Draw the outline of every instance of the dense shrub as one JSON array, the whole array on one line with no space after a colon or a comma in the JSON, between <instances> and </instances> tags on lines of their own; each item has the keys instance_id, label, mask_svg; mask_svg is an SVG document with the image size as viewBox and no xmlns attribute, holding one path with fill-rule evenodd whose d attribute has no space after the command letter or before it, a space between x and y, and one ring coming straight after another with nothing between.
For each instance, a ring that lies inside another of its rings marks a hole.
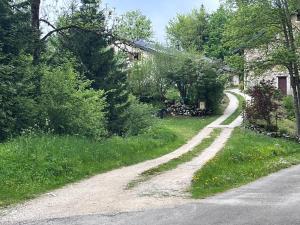
<instances>
[{"instance_id":1,"label":"dense shrub","mask_svg":"<svg viewBox=\"0 0 300 225\"><path fill-rule=\"evenodd\" d=\"M246 119L252 124L257 125L261 121L265 121L266 129L272 131L278 128L273 124L275 119L277 119L279 106L279 93L273 84L273 81L267 81L263 80L258 84L249 89L249 95L251 96L251 100L246 107L245 111Z\"/></svg>"},{"instance_id":2,"label":"dense shrub","mask_svg":"<svg viewBox=\"0 0 300 225\"><path fill-rule=\"evenodd\" d=\"M154 58L147 59L134 63L132 67L129 72L128 80L129 84L129 87L131 91L140 101L148 103L157 103L162 102L165 98L166 93L168 88L168 81L163 71L161 64L163 63L154 57Z\"/></svg>"},{"instance_id":3,"label":"dense shrub","mask_svg":"<svg viewBox=\"0 0 300 225\"><path fill-rule=\"evenodd\" d=\"M179 102L181 100L180 93L176 88L172 87L173 88L169 88L166 93L166 98L168 101L175 102Z\"/></svg>"},{"instance_id":4,"label":"dense shrub","mask_svg":"<svg viewBox=\"0 0 300 225\"><path fill-rule=\"evenodd\" d=\"M198 101L204 101L206 104L207 111L214 113L214 114L218 112L220 106L224 95L224 87L225 83L222 79L222 78L216 71L216 70L209 65L205 65L200 68L198 68L198 77L194 85L194 89L196 94L195 103L195 104L200 102Z\"/></svg>"},{"instance_id":5,"label":"dense shrub","mask_svg":"<svg viewBox=\"0 0 300 225\"><path fill-rule=\"evenodd\" d=\"M106 134L105 127L105 115L104 111L105 105L104 92L95 90L90 88L91 82L80 78L78 74L74 71L71 64L66 64L55 69L45 69L44 72L41 84L41 95L39 99L41 107L40 106L40 111L43 116L41 118L45 121L41 121L42 127L45 122L56 134L67 134L80 135L99 138Z\"/></svg>"},{"instance_id":6,"label":"dense shrub","mask_svg":"<svg viewBox=\"0 0 300 225\"><path fill-rule=\"evenodd\" d=\"M294 119L295 117L295 112L294 103L293 96L287 96L283 98L283 106L286 112L286 115L288 119Z\"/></svg>"},{"instance_id":7,"label":"dense shrub","mask_svg":"<svg viewBox=\"0 0 300 225\"><path fill-rule=\"evenodd\" d=\"M154 115L155 111L155 109L149 104L142 103L133 97L130 99L131 103L127 111L126 131L126 135L137 135L144 132L150 127L154 125L156 121L156 119Z\"/></svg>"},{"instance_id":8,"label":"dense shrub","mask_svg":"<svg viewBox=\"0 0 300 225\"><path fill-rule=\"evenodd\" d=\"M151 59L136 63L131 69L129 80L130 86L134 95L144 102L151 102L151 103L159 101L162 103L166 100L173 101L177 101L181 100L184 104L198 109L200 102L206 102L207 111L214 113L217 112L223 96L225 82L223 81L221 76L218 72L218 65L196 54L185 53L177 51L162 49L162 53L158 53Z\"/></svg>"},{"instance_id":9,"label":"dense shrub","mask_svg":"<svg viewBox=\"0 0 300 225\"><path fill-rule=\"evenodd\" d=\"M81 25L88 29L69 29L64 31L66 35L58 35L58 46L62 51L71 53L79 63L76 66L78 71L87 79L93 81L91 87L96 90L104 90L107 103L106 109L107 113L107 129L110 134L115 134L119 135L124 133L126 119L125 116L125 112L128 106L129 106L128 99L129 94L125 61L117 54L112 46L111 39L101 32L106 30L105 26L107 23L103 10L100 9L99 5L99 1L83 1L76 7L74 7L73 12L64 15L60 20L61 26L73 26L74 24ZM90 32L86 30L93 30L97 32Z\"/></svg>"}]
</instances>

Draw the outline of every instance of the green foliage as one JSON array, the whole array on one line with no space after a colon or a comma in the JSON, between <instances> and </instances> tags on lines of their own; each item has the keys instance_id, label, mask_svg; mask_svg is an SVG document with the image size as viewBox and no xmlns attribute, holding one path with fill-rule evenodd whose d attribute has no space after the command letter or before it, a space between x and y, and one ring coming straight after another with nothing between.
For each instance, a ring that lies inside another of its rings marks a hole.
<instances>
[{"instance_id":1,"label":"green foliage","mask_svg":"<svg viewBox=\"0 0 300 225\"><path fill-rule=\"evenodd\" d=\"M148 102L154 103L161 102L165 99L165 95L167 90L168 82L165 74L163 70L165 65L164 61L161 56L158 55L153 58L145 59L141 61L135 63L132 67L129 72L128 81L131 92L142 102Z\"/></svg>"},{"instance_id":2,"label":"green foliage","mask_svg":"<svg viewBox=\"0 0 300 225\"><path fill-rule=\"evenodd\" d=\"M275 24L279 22L280 18L277 13L271 5L271 1L253 1L253 4L241 4L234 16L230 18L229 23L227 23L225 35L226 45L233 49L239 49L253 48L267 44L273 42L280 31Z\"/></svg>"},{"instance_id":3,"label":"green foliage","mask_svg":"<svg viewBox=\"0 0 300 225\"><path fill-rule=\"evenodd\" d=\"M243 54L232 54L234 55L230 55L226 56L224 60L226 64L236 71L240 78L240 80L244 80L245 66L245 58Z\"/></svg>"},{"instance_id":4,"label":"green foliage","mask_svg":"<svg viewBox=\"0 0 300 225\"><path fill-rule=\"evenodd\" d=\"M5 143L0 144L0 207L34 197L36 195L95 174L102 173L117 168L130 165L147 160L156 158L172 151L183 144L201 129L216 118L199 119L191 118L170 118L160 121L160 124L144 134L132 137L120 138L122 137L114 137L100 141L74 136L35 135L33 134L20 137Z\"/></svg>"},{"instance_id":5,"label":"green foliage","mask_svg":"<svg viewBox=\"0 0 300 225\"><path fill-rule=\"evenodd\" d=\"M206 56L223 60L227 56L231 55L228 46L224 46L224 37L225 29L226 25L233 14L231 11L222 6L215 12L209 15L205 10L204 5L198 10L194 9L191 13L184 15L177 15L177 17L169 22L167 29L168 38L170 41L172 46L178 47L188 51L192 51L203 52Z\"/></svg>"},{"instance_id":6,"label":"green foliage","mask_svg":"<svg viewBox=\"0 0 300 225\"><path fill-rule=\"evenodd\" d=\"M33 81L35 77L33 73L33 69L31 65L31 59L26 56L16 56L11 58L9 63L0 65L0 101L1 105L0 114L0 140L3 140L9 137L20 133L22 130L34 125L36 121L37 111L37 105L35 99L35 86Z\"/></svg>"},{"instance_id":7,"label":"green foliage","mask_svg":"<svg viewBox=\"0 0 300 225\"><path fill-rule=\"evenodd\" d=\"M284 168L300 163L300 146L297 142L289 141L282 139L277 139L254 133L254 132L237 128L234 132L232 137L221 152L212 160L206 164L203 168L194 175L191 191L194 198L202 198L234 188L235 188L253 181Z\"/></svg>"},{"instance_id":8,"label":"green foliage","mask_svg":"<svg viewBox=\"0 0 300 225\"><path fill-rule=\"evenodd\" d=\"M179 90L173 87L172 87L168 89L166 93L166 99L170 101L177 102L179 102L181 100L180 93L181 92L177 91Z\"/></svg>"},{"instance_id":9,"label":"green foliage","mask_svg":"<svg viewBox=\"0 0 300 225\"><path fill-rule=\"evenodd\" d=\"M194 9L190 14L184 15L178 14L176 18L170 21L166 29L167 31L168 38L173 46L182 48L186 50L190 50L203 51L204 47L204 43L206 43L208 39L208 15L205 10L204 5L198 10Z\"/></svg>"},{"instance_id":10,"label":"green foliage","mask_svg":"<svg viewBox=\"0 0 300 225\"><path fill-rule=\"evenodd\" d=\"M149 19L140 12L142 11L137 10L135 11L129 11L127 12L119 18L118 17L117 23L114 28L114 31L115 35L126 40L134 41L139 40L143 40L150 41L153 35L152 26L151 20Z\"/></svg>"},{"instance_id":11,"label":"green foliage","mask_svg":"<svg viewBox=\"0 0 300 225\"><path fill-rule=\"evenodd\" d=\"M198 107L200 101L205 101L209 112L216 113L223 97L224 81L217 71L218 65L208 61L204 57L194 54L184 52L174 51L171 49L165 49L163 54L158 53L151 59L137 63L131 70L129 81L131 87L134 93L141 101L148 100L148 102L159 101L162 103L168 98L168 90L175 90L176 88L175 98L183 100L185 104ZM177 95L179 91L180 96Z\"/></svg>"},{"instance_id":12,"label":"green foliage","mask_svg":"<svg viewBox=\"0 0 300 225\"><path fill-rule=\"evenodd\" d=\"M32 36L30 24L30 13L29 4L17 4L12 0L2 0L0 3L0 48L3 53L10 57L17 56L23 51L29 52L32 44L31 41ZM14 5L14 7L11 6Z\"/></svg>"},{"instance_id":13,"label":"green foliage","mask_svg":"<svg viewBox=\"0 0 300 225\"><path fill-rule=\"evenodd\" d=\"M123 134L125 129L125 124L126 120L125 116L125 112L128 106L128 93L126 72L124 69L124 62L117 57L107 38L103 35L99 35L100 31L105 28L105 18L102 11L99 11L97 4L83 4L80 8L75 10L73 14L65 16L61 18L61 23L68 25L75 23L86 24L88 31L81 29L69 29L66 36L61 36L60 39L61 47L66 46L79 63L78 66L78 70L89 80L93 81L92 86L95 90L104 90L107 103L107 116L108 120L107 127L111 134Z\"/></svg>"},{"instance_id":14,"label":"green foliage","mask_svg":"<svg viewBox=\"0 0 300 225\"><path fill-rule=\"evenodd\" d=\"M286 67L290 63L294 63L299 57L293 49L285 47L295 45L296 49L300 47L295 43L288 43L291 38L285 35L289 32L292 36L294 32L295 37L292 38L297 40L298 32L289 31L287 27L294 27L287 23L292 23L291 17L296 7L295 0L288 0L285 5L276 0L268 1L270 0L236 1L228 0L229 3L235 3L236 10L233 15L226 24L225 29L224 38L225 46L235 53L238 53L241 57L244 52L250 49L256 49L260 51L260 60L247 60L248 67L251 67L253 71L257 70L260 74L265 71L274 68L274 66L280 65ZM244 71L244 69L241 65L240 61L235 57L229 61L235 64L234 68Z\"/></svg>"},{"instance_id":15,"label":"green foliage","mask_svg":"<svg viewBox=\"0 0 300 225\"><path fill-rule=\"evenodd\" d=\"M218 73L216 69L214 64L210 63L200 56L196 55L183 54L179 54L174 57L170 60L175 60L171 64L168 73L168 77L170 80L179 91L182 98L185 104L198 107L200 101L205 101L207 110L213 113L217 112L223 96L224 87L224 83L221 77Z\"/></svg>"},{"instance_id":16,"label":"green foliage","mask_svg":"<svg viewBox=\"0 0 300 225\"><path fill-rule=\"evenodd\" d=\"M221 5L221 7L215 12L210 15L209 14L208 27L208 38L207 43L205 43L204 49L205 53L208 57L215 58L223 60L226 58L224 57L231 55L228 47L224 46L224 37L225 27L228 22L232 16L232 12Z\"/></svg>"},{"instance_id":17,"label":"green foliage","mask_svg":"<svg viewBox=\"0 0 300 225\"><path fill-rule=\"evenodd\" d=\"M295 112L294 101L293 96L287 96L283 98L283 104L282 104L287 114L287 118L290 119L295 119Z\"/></svg>"},{"instance_id":18,"label":"green foliage","mask_svg":"<svg viewBox=\"0 0 300 225\"><path fill-rule=\"evenodd\" d=\"M22 130L34 125L37 113L35 100L34 99L36 74L35 76L35 69L31 64L31 58L25 53L29 51L30 41L30 27L28 9L27 5L16 4L14 9L10 6L14 3L8 0L0 1L0 106L0 141L14 135L19 134Z\"/></svg>"},{"instance_id":19,"label":"green foliage","mask_svg":"<svg viewBox=\"0 0 300 225\"><path fill-rule=\"evenodd\" d=\"M140 103L136 98L132 97L130 102L130 106L128 108L126 113L127 115L126 126L125 124L126 130L126 135L132 136L133 135L137 135L141 133L144 133L153 126L154 126L157 121L155 117L155 109L150 104Z\"/></svg>"},{"instance_id":20,"label":"green foliage","mask_svg":"<svg viewBox=\"0 0 300 225\"><path fill-rule=\"evenodd\" d=\"M99 90L94 90L90 88L91 82L80 78L73 68L71 64L66 64L54 69L45 69L44 72L41 83L41 96L39 97L41 113L43 115L41 124L47 122L47 126L57 134L71 134L92 137L98 139L104 136L106 132L105 125L105 115L104 110L106 105L103 91Z\"/></svg>"}]
</instances>

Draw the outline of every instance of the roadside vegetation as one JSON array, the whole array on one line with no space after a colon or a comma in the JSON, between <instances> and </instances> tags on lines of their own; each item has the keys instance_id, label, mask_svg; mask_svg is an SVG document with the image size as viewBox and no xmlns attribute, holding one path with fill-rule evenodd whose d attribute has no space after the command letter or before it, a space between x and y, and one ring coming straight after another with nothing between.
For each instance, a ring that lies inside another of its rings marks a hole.
<instances>
[{"instance_id":1,"label":"roadside vegetation","mask_svg":"<svg viewBox=\"0 0 300 225\"><path fill-rule=\"evenodd\" d=\"M219 62L206 59L201 52L178 50L175 45L167 48L161 46L151 45L152 53L151 57L134 56L138 52L128 52L128 46L141 39L151 42L153 38L152 21L139 11L128 12L117 18L112 18L113 13L108 7L104 7L100 0L83 1L77 0L65 4L66 9L60 10L55 9L55 4L50 3L46 8L39 0L23 0L19 2L11 0L2 0L0 4L0 179L0 206L11 204L89 176L157 157L174 150L183 144L205 126L215 119L221 104L226 78ZM202 118L166 117L171 114L166 103L184 105L179 115L203 117ZM53 24L45 19L48 15L54 15Z\"/></svg>"},{"instance_id":2,"label":"roadside vegetation","mask_svg":"<svg viewBox=\"0 0 300 225\"><path fill-rule=\"evenodd\" d=\"M36 196L36 195L95 174L105 172L117 168L130 165L167 154L183 144L205 126L209 123L213 121L216 117L210 117L205 119L187 118L168 118L164 120L160 120L155 126L143 134L124 138L115 136L101 141L98 141L77 136L60 136L49 134L30 133L1 144L0 145L0 206L4 206L24 200Z\"/></svg>"},{"instance_id":3,"label":"roadside vegetation","mask_svg":"<svg viewBox=\"0 0 300 225\"><path fill-rule=\"evenodd\" d=\"M243 55L246 49L263 49L271 44L278 43L273 52L266 48L266 58L270 58L274 65L287 67L290 76L299 80L299 61L296 50L300 42L298 33L294 38L293 27L290 20L297 8L293 1L287 1L283 8L277 8L276 0L264 3L254 0L251 4L239 1L225 1L214 13L208 13L203 6L186 14L178 14L166 27L169 46L165 47L154 43L154 35L151 20L138 11L125 12L121 17L116 14L99 0L77 0L66 2L64 9L56 9L57 4L49 2L46 7L40 0L0 0L0 191L0 206L5 206L95 174L161 156L179 147L206 125L213 121L228 103L228 99L223 100L224 89L233 74L243 77L246 66ZM250 124L260 125L267 130L292 133L296 126L295 119L300 117L300 106L289 97L283 101L287 117L280 117L277 99L267 95L275 93L273 89L265 90L263 96L246 109L247 118ZM213 141L211 137L198 146L195 150L148 173L153 174L176 167L180 163L188 161ZM228 125L241 114L243 102L242 97L238 95L240 103L238 109L223 124ZM251 65L259 74L270 67L269 60ZM295 100L300 96L297 91L299 84L292 81ZM268 161L269 148L261 150L262 159ZM239 130L237 130L232 144L238 145ZM278 34L285 33L286 39L278 40ZM296 46L293 48L282 51L282 46ZM249 138L256 137L264 139L249 132ZM274 153L274 158L281 154L285 150ZM283 140L278 146L287 146ZM272 21L270 25L260 21ZM266 18L257 22L256 18ZM268 104L258 100L263 98ZM259 34L263 30L271 31ZM229 179L226 187L231 185ZM300 134L300 126L296 132Z\"/></svg>"},{"instance_id":4,"label":"roadside vegetation","mask_svg":"<svg viewBox=\"0 0 300 225\"><path fill-rule=\"evenodd\" d=\"M236 128L231 139L222 151L199 171L194 176L191 189L192 196L195 198L203 198L246 184L269 174L300 163L300 147L299 143L283 139L273 138L250 131L246 129Z\"/></svg>"}]
</instances>

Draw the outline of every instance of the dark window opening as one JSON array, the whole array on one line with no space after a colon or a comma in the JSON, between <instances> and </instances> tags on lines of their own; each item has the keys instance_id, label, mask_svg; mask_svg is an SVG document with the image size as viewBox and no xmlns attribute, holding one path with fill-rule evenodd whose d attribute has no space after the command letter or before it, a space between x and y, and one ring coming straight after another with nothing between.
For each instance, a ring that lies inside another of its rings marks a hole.
<instances>
[{"instance_id":1,"label":"dark window opening","mask_svg":"<svg viewBox=\"0 0 300 225\"><path fill-rule=\"evenodd\" d=\"M298 10L297 11L297 21L300 21L300 9Z\"/></svg>"},{"instance_id":2,"label":"dark window opening","mask_svg":"<svg viewBox=\"0 0 300 225\"><path fill-rule=\"evenodd\" d=\"M135 61L136 60L140 60L141 58L141 53L134 53L133 57Z\"/></svg>"}]
</instances>

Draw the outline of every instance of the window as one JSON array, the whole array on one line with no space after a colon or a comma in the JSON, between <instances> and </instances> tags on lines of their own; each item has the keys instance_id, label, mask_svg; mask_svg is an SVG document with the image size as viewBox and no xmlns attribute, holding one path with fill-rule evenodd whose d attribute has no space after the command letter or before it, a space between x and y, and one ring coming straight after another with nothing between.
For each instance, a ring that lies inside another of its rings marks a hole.
<instances>
[{"instance_id":1,"label":"window","mask_svg":"<svg viewBox=\"0 0 300 225\"><path fill-rule=\"evenodd\" d=\"M300 9L298 10L297 11L297 21L300 21Z\"/></svg>"},{"instance_id":2,"label":"window","mask_svg":"<svg viewBox=\"0 0 300 225\"><path fill-rule=\"evenodd\" d=\"M141 53L134 53L133 56L134 60L140 60L141 58Z\"/></svg>"}]
</instances>

